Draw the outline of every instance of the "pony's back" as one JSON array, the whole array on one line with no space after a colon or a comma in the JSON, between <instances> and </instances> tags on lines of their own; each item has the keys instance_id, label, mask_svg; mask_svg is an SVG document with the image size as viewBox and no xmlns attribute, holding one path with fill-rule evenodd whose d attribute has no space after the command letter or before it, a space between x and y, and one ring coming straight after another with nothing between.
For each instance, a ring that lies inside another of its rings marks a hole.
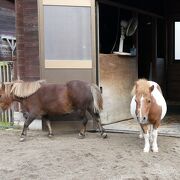
<instances>
[{"instance_id":1,"label":"pony's back","mask_svg":"<svg viewBox=\"0 0 180 180\"><path fill-rule=\"evenodd\" d=\"M100 90L99 89L95 84L92 84L84 81L76 80L71 80L73 81L69 81L66 85L67 85L69 97L70 97L73 104L76 108L90 108L94 110L92 111L99 113L103 108L103 101Z\"/></svg>"},{"instance_id":2,"label":"pony's back","mask_svg":"<svg viewBox=\"0 0 180 180\"><path fill-rule=\"evenodd\" d=\"M77 105L80 106L85 103L85 104L90 102L91 98L91 94L90 87L89 83L82 81L76 80L72 80L74 81L69 81L66 85L68 89L68 94L71 99L73 103L73 105ZM88 87L89 85L89 89Z\"/></svg>"}]
</instances>

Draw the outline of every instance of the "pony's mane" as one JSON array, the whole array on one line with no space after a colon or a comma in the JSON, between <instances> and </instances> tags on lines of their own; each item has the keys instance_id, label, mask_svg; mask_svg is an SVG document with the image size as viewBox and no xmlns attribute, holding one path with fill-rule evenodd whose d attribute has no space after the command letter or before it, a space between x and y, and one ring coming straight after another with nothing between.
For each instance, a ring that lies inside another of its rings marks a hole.
<instances>
[{"instance_id":1,"label":"pony's mane","mask_svg":"<svg viewBox=\"0 0 180 180\"><path fill-rule=\"evenodd\" d=\"M141 94L145 95L149 94L150 82L149 84L148 80L144 79L140 79L136 81L134 86L131 92L131 95L134 96L136 94Z\"/></svg>"},{"instance_id":2,"label":"pony's mane","mask_svg":"<svg viewBox=\"0 0 180 180\"><path fill-rule=\"evenodd\" d=\"M40 88L42 84L46 82L45 80L41 80L30 82L26 82L20 80L13 82L5 83L5 93L8 95L12 94L18 97L23 98L27 97L33 94Z\"/></svg>"}]
</instances>

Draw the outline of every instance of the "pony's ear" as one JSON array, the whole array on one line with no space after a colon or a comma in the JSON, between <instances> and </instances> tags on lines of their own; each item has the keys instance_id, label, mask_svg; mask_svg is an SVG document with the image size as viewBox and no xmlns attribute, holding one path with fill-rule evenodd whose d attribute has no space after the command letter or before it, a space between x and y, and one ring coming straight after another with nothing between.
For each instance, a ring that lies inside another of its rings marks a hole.
<instances>
[{"instance_id":1,"label":"pony's ear","mask_svg":"<svg viewBox=\"0 0 180 180\"><path fill-rule=\"evenodd\" d=\"M149 86L150 93L154 90L154 86L153 84L150 88Z\"/></svg>"},{"instance_id":2,"label":"pony's ear","mask_svg":"<svg viewBox=\"0 0 180 180\"><path fill-rule=\"evenodd\" d=\"M135 86L135 91L136 93L139 86L139 84L136 80L135 84L134 88Z\"/></svg>"},{"instance_id":3,"label":"pony's ear","mask_svg":"<svg viewBox=\"0 0 180 180\"><path fill-rule=\"evenodd\" d=\"M138 87L138 82L136 80L135 85L136 90Z\"/></svg>"}]
</instances>

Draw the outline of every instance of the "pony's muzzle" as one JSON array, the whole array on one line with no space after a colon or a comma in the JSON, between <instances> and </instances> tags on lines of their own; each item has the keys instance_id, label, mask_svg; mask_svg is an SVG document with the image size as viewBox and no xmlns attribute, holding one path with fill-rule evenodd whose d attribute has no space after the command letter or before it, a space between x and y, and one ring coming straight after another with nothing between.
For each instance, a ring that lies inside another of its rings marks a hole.
<instances>
[{"instance_id":1,"label":"pony's muzzle","mask_svg":"<svg viewBox=\"0 0 180 180\"><path fill-rule=\"evenodd\" d=\"M138 120L140 124L147 124L148 122L148 117L147 116L143 116L141 117L137 116L137 120Z\"/></svg>"}]
</instances>

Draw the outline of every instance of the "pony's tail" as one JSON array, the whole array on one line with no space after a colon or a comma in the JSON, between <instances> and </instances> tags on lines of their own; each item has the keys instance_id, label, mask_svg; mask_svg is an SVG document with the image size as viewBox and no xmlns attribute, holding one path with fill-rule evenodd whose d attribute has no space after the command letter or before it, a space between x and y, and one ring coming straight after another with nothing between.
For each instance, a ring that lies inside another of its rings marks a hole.
<instances>
[{"instance_id":1,"label":"pony's tail","mask_svg":"<svg viewBox=\"0 0 180 180\"><path fill-rule=\"evenodd\" d=\"M98 86L94 84L91 84L91 91L93 99L92 108L94 113L98 113L99 114L103 109L103 99L101 93L101 92Z\"/></svg>"}]
</instances>

